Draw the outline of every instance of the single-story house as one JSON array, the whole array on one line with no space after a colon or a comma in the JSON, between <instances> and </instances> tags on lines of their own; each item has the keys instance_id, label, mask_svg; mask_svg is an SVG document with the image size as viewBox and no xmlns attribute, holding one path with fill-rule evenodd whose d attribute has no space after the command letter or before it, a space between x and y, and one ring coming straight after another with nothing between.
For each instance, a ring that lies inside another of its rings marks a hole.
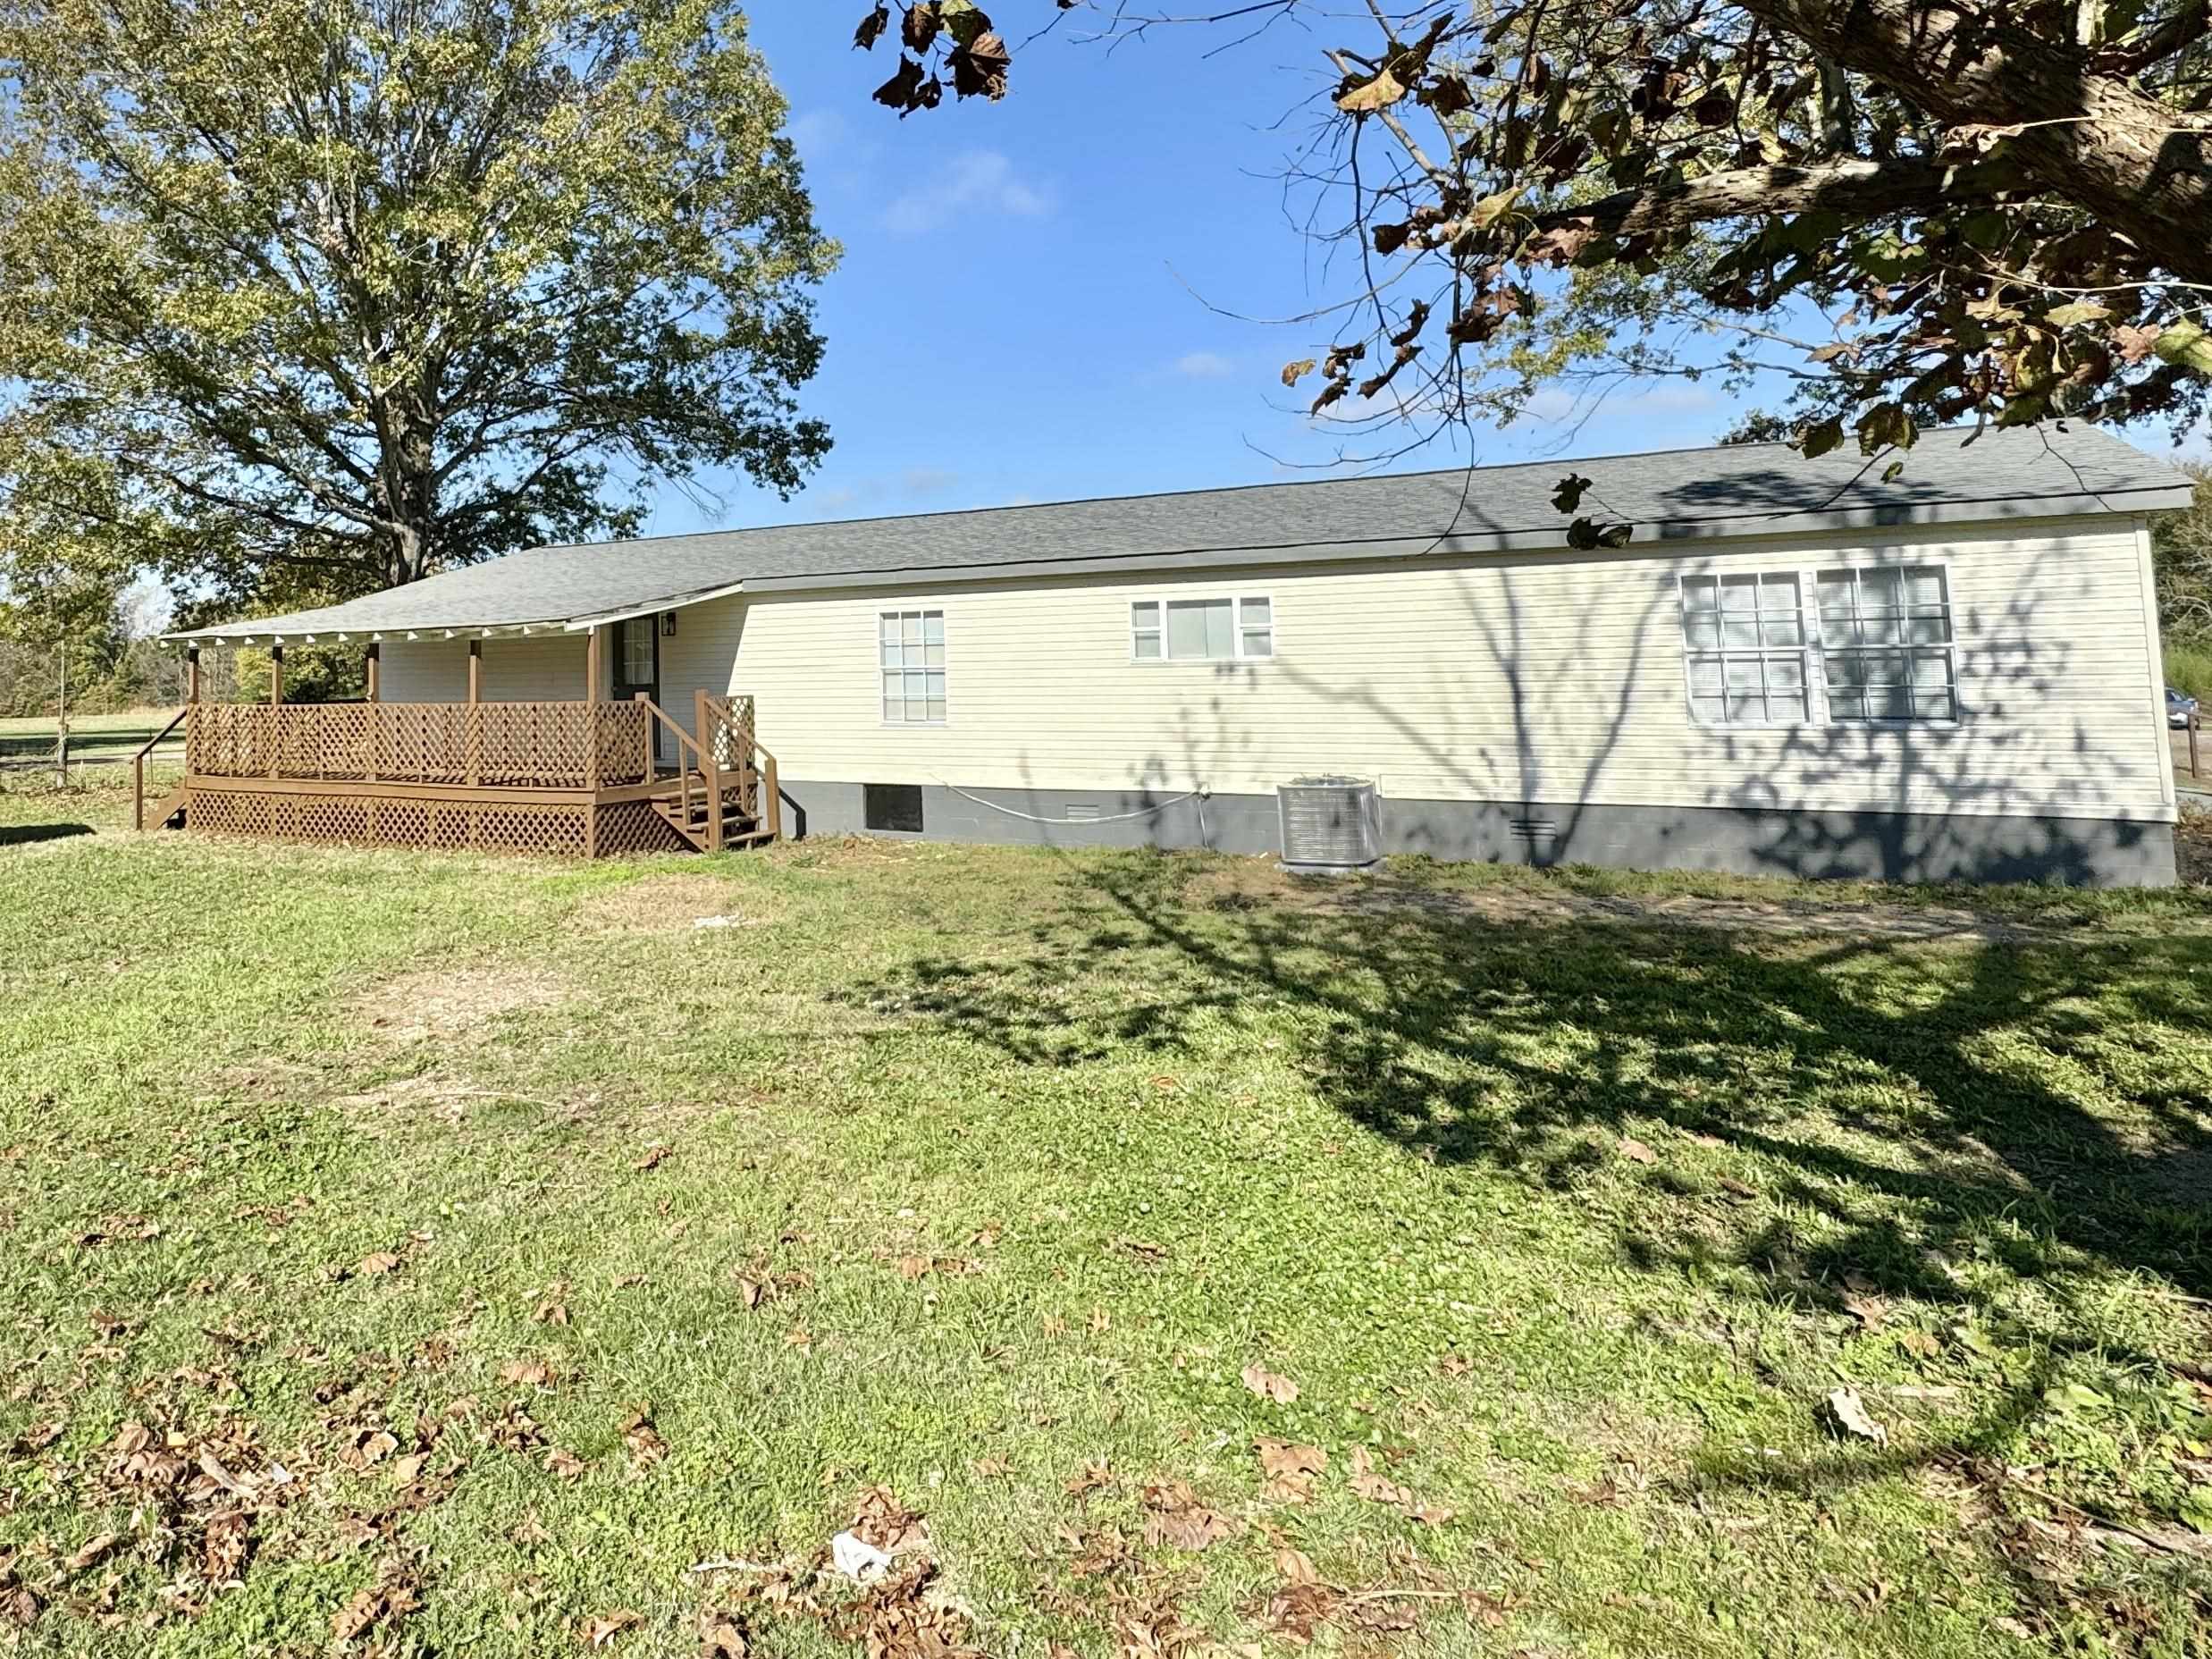
<instances>
[{"instance_id":1,"label":"single-story house","mask_svg":"<svg viewBox=\"0 0 2212 1659\"><path fill-rule=\"evenodd\" d=\"M174 636L191 647L356 642L372 656L369 703L276 708L195 706L181 810L192 829L593 854L854 831L989 841L1279 849L1278 785L1317 772L1374 779L1384 851L1484 859L1902 879L2050 879L2095 884L2171 882L2175 796L2166 745L2148 515L2188 503L2188 478L2094 430L1928 434L1896 477L1858 458L1756 445L1224 489L539 548L331 608ZM1594 480L1584 509L1635 526L1625 547L1573 552L1552 496L1570 469Z\"/></svg>"}]
</instances>

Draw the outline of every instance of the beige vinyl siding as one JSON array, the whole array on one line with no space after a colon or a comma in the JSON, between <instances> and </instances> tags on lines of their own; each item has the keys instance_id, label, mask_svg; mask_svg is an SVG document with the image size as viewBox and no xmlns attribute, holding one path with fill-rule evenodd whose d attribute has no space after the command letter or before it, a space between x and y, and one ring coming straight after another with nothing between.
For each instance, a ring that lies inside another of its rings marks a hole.
<instances>
[{"instance_id":1,"label":"beige vinyl siding","mask_svg":"<svg viewBox=\"0 0 2212 1659\"><path fill-rule=\"evenodd\" d=\"M483 641L482 697L499 702L575 701L583 697L585 671L585 644L583 633L549 632L524 636L495 637ZM467 690L467 640L442 639L388 640L383 644L382 696L391 702L465 701Z\"/></svg>"},{"instance_id":2,"label":"beige vinyl siding","mask_svg":"<svg viewBox=\"0 0 2212 1659\"><path fill-rule=\"evenodd\" d=\"M1397 798L2171 818L2173 807L2134 525L2106 519L1985 530L1961 528L1582 555L1559 551L1440 561L1255 568L1168 577L1062 578L729 598L685 610L663 654L663 703L687 718L696 686L754 695L762 739L792 780L948 784L968 787L1265 793L1287 778L1325 769L1371 776ZM1682 574L1925 561L1946 566L1955 634L1962 719L1948 726L1707 728L1687 708L1676 580ZM1262 661L1132 661L1129 608L1132 599L1266 596L1272 600L1275 658ZM885 610L942 609L947 636L948 720L941 728L887 726L880 714L876 626Z\"/></svg>"}]
</instances>

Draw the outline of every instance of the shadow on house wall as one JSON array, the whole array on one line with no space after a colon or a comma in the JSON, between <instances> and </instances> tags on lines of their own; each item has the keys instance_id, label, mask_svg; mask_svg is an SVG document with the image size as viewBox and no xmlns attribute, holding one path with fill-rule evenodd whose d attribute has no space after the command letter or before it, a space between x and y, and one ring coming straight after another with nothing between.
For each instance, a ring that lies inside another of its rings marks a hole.
<instances>
[{"instance_id":1,"label":"shadow on house wall","mask_svg":"<svg viewBox=\"0 0 2212 1659\"><path fill-rule=\"evenodd\" d=\"M1389 732L1392 750L1419 756L1414 777L1383 767L1387 850L1545 865L1577 863L1901 880L2054 881L2085 885L2171 880L2172 826L2152 817L2113 818L2110 801L2158 802L2165 753L2148 698L2149 663L2100 686L2105 653L2090 653L2070 595L2065 550L2023 555L2012 597L1998 606L1955 586L1950 594L1958 669L1958 720L1887 727L1808 722L1777 729L1689 726L1675 570L1627 557L1603 602L1561 619L1560 589L1546 583L1538 612L1520 559L1480 560L1455 576L1468 667L1441 676L1448 695L1439 707L1434 675L1422 674L1417 716L1407 712L1409 676L1385 661L1355 677L1319 674L1290 654L1265 665L1222 664L1223 679L1265 672L1325 709L1357 712L1351 727ZM1131 770L1123 804L1159 811L1198 780L1263 770L1240 702L1219 694L1185 707L1170 744ZM1339 736L1319 731L1314 747L1330 765L1363 771ZM1242 838L1212 834L1202 844L1249 852L1258 826ZM2109 709L2144 700L2140 734ZM1216 809L1216 829L1238 827L1233 809ZM1816 621L1816 595L1803 594L1805 616ZM1672 762L1679 777L1653 784Z\"/></svg>"}]
</instances>

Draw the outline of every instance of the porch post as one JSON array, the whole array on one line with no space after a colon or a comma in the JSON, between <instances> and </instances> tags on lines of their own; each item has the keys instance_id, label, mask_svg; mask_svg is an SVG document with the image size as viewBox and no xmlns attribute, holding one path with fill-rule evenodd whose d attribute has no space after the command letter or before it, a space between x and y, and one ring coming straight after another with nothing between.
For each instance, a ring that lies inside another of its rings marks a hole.
<instances>
[{"instance_id":1,"label":"porch post","mask_svg":"<svg viewBox=\"0 0 2212 1659\"><path fill-rule=\"evenodd\" d=\"M467 678L467 702L473 705L481 702L482 653L482 637L473 637L468 642Z\"/></svg>"},{"instance_id":2,"label":"porch post","mask_svg":"<svg viewBox=\"0 0 2212 1659\"><path fill-rule=\"evenodd\" d=\"M366 647L366 700L372 704L381 702L381 642L370 641Z\"/></svg>"},{"instance_id":3,"label":"porch post","mask_svg":"<svg viewBox=\"0 0 2212 1659\"><path fill-rule=\"evenodd\" d=\"M283 648L281 644L273 644L270 649L271 669L271 706L273 711L282 707ZM269 759L269 776L273 779L282 776L283 737L281 717L273 713L270 728Z\"/></svg>"},{"instance_id":4,"label":"porch post","mask_svg":"<svg viewBox=\"0 0 2212 1659\"><path fill-rule=\"evenodd\" d=\"M586 684L585 688L585 787L596 794L601 783L599 703L601 699L601 651L599 625L593 624L586 630ZM587 833L587 845L595 849L595 830L596 810L594 806L593 832Z\"/></svg>"},{"instance_id":5,"label":"porch post","mask_svg":"<svg viewBox=\"0 0 2212 1659\"><path fill-rule=\"evenodd\" d=\"M200 700L200 679L199 648L197 644L188 646L186 652L186 671L185 699L188 704L197 704Z\"/></svg>"}]
</instances>

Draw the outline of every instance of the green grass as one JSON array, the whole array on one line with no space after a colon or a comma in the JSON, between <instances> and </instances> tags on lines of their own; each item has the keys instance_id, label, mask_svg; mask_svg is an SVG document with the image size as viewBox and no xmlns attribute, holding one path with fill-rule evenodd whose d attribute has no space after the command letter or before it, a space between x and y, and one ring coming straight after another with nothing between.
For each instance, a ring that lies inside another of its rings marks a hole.
<instances>
[{"instance_id":1,"label":"green grass","mask_svg":"<svg viewBox=\"0 0 2212 1659\"><path fill-rule=\"evenodd\" d=\"M750 857L582 868L97 835L0 847L0 1286L7 1316L0 1514L0 1649L73 1655L324 1654L337 1611L379 1583L406 1591L397 1610L339 1651L521 1655L576 1651L592 1619L636 1613L610 1652L694 1655L702 1608L732 1611L762 1654L847 1653L835 1587L690 1567L710 1558L808 1565L875 1485L927 1517L938 1618L989 1653L1284 1651L1285 1573L1311 1560L1322 1651L1670 1655L2201 1652L2212 1483L2212 901L2205 895L1935 894L1405 865L1362 887L1291 886L1250 860L810 844ZM1234 1530L1196 1554L1146 1519L1180 1480ZM1258 1436L1325 1451L1309 1502L1263 1486ZM107 796L0 796L0 826L114 820ZM1880 1446L1829 1433L1817 1405L1848 1382L1888 1432ZM176 1479L117 1455L130 1422L181 1460ZM923 1604L889 1596L873 1617L888 1652ZM1263 1399L1241 1377L1253 1364L1296 1383L1295 1400ZM1660 900L1734 925L1658 920Z\"/></svg>"},{"instance_id":2,"label":"green grass","mask_svg":"<svg viewBox=\"0 0 2212 1659\"><path fill-rule=\"evenodd\" d=\"M177 712L173 708L71 715L71 743L72 756L91 759L128 755L160 733ZM0 718L0 761L24 760L52 754L55 737L55 721L49 716Z\"/></svg>"},{"instance_id":3,"label":"green grass","mask_svg":"<svg viewBox=\"0 0 2212 1659\"><path fill-rule=\"evenodd\" d=\"M2212 642L2191 640L2186 641L2169 637L2165 640L2163 652L2166 683L2206 703L2212 703Z\"/></svg>"}]
</instances>

